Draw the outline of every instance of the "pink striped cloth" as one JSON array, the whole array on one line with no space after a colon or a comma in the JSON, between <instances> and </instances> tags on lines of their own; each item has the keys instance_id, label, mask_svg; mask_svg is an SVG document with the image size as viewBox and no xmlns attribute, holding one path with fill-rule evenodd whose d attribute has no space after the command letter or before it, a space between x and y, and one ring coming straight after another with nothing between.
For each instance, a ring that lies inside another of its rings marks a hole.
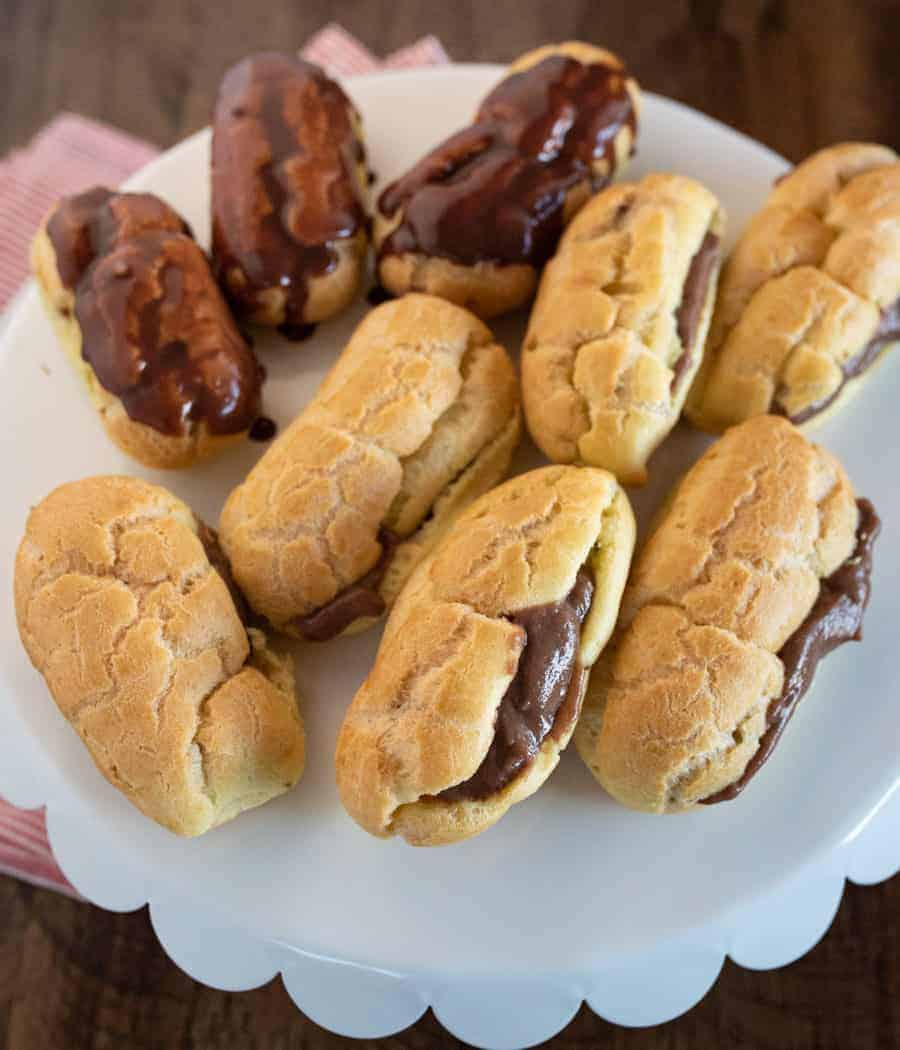
<instances>
[{"instance_id":1,"label":"pink striped cloth","mask_svg":"<svg viewBox=\"0 0 900 1050\"><path fill-rule=\"evenodd\" d=\"M121 131L74 114L63 113L40 131L26 148L13 152L0 163L0 310L5 306L27 276L29 242L45 213L59 197L98 184L117 185L156 156L158 149ZM0 872L77 896L54 860L47 838L43 810L21 811L0 799ZM408 68L446 63L449 59L439 40L429 35L381 60L339 26L331 23L316 33L302 50L303 56L324 66L331 74L344 75L370 72L380 68Z\"/></svg>"}]
</instances>

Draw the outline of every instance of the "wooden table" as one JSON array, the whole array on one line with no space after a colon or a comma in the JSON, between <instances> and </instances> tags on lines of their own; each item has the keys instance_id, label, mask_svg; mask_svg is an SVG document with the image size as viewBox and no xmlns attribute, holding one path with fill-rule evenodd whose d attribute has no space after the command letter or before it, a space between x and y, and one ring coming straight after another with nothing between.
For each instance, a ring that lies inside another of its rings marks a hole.
<instances>
[{"instance_id":1,"label":"wooden table","mask_svg":"<svg viewBox=\"0 0 900 1050\"><path fill-rule=\"evenodd\" d=\"M237 5L175 0L111 3L106 0L1 0L0 37L5 46L0 73L0 152L23 143L61 108L96 116L167 147L204 123L223 67L252 49L298 45L329 19L338 20L381 54L428 32L437 33L455 59L504 61L543 41L576 37L605 44L625 56L642 84L721 119L795 160L837 139L872 139L900 148L900 4L895 0L618 0L336 0L265 0ZM328 1034L298 1014L277 981L252 993L230 995L199 987L168 962L155 940L145 911L121 917L0 877L0 1037L6 1050L294 1050L357 1045ZM900 877L876 888L848 887L834 926L824 942L802 960L779 972L752 973L727 963L717 985L700 1006L669 1026L637 1032L613 1028L584 1009L555 1041L554 1047L689 1048L888 1048L900 1045ZM378 1046L419 1048L459 1046L429 1014L412 1028Z\"/></svg>"}]
</instances>

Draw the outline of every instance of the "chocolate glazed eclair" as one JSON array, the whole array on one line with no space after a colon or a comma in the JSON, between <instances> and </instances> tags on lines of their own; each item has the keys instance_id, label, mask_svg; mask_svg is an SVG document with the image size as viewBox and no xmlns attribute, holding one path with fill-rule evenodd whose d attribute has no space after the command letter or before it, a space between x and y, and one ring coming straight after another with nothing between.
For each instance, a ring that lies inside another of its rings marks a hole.
<instances>
[{"instance_id":1,"label":"chocolate glazed eclair","mask_svg":"<svg viewBox=\"0 0 900 1050\"><path fill-rule=\"evenodd\" d=\"M676 423L702 356L715 296L725 216L716 198L698 182L679 175L650 174L638 183L616 185L597 195L581 210L565 232L557 252L544 271L523 347L522 366L523 399L528 427L537 445L555 462L580 462L610 470L625 484L642 484L646 479L646 461Z\"/></svg>"},{"instance_id":2,"label":"chocolate glazed eclair","mask_svg":"<svg viewBox=\"0 0 900 1050\"><path fill-rule=\"evenodd\" d=\"M585 43L571 42L539 48L520 57L482 103L472 124L439 145L381 194L374 221L381 284L394 295L414 290L442 296L488 318L519 307L533 295L540 269L553 253L562 229L593 192L605 185L633 152L640 101L638 86L615 55Z\"/></svg>"},{"instance_id":3,"label":"chocolate glazed eclair","mask_svg":"<svg viewBox=\"0 0 900 1050\"><path fill-rule=\"evenodd\" d=\"M533 794L553 771L578 719L587 675L613 630L634 544L634 519L626 496L610 473L593 469L552 466L524 474L487 493L462 514L444 540L414 573L392 609L374 667L349 708L339 735L336 757L337 783L344 807L364 829L380 838L398 834L414 845L447 844L478 834L496 822L514 804Z\"/></svg>"},{"instance_id":4,"label":"chocolate glazed eclair","mask_svg":"<svg viewBox=\"0 0 900 1050\"><path fill-rule=\"evenodd\" d=\"M784 418L762 415L728 431L688 472L635 564L624 599L616 637L594 671L575 739L579 752L603 787L624 805L652 812L672 812L736 797L766 761L813 678L818 661L841 642L859 639L869 594L873 544L880 524L869 501L856 499L842 467L830 454L810 443Z\"/></svg>"},{"instance_id":5,"label":"chocolate glazed eclair","mask_svg":"<svg viewBox=\"0 0 900 1050\"><path fill-rule=\"evenodd\" d=\"M160 199L149 194L116 193L99 187L64 199L52 210L33 241L31 259L40 292L64 350L83 379L108 435L122 450L150 468L184 468L206 458L245 435L259 415L262 372L249 345L238 330L213 277L207 258L178 214Z\"/></svg>"},{"instance_id":6,"label":"chocolate glazed eclair","mask_svg":"<svg viewBox=\"0 0 900 1050\"><path fill-rule=\"evenodd\" d=\"M216 273L237 315L260 325L276 326L290 338L304 338L313 324L337 314L355 297L363 273L369 238L367 170L359 115L340 86L317 66L294 55L268 52L247 57L228 71L221 84L213 118L212 173L212 253Z\"/></svg>"},{"instance_id":7,"label":"chocolate glazed eclair","mask_svg":"<svg viewBox=\"0 0 900 1050\"><path fill-rule=\"evenodd\" d=\"M300 638L321 641L370 625L391 603L415 564L426 554L461 509L504 476L519 437L520 422L516 376L510 358L484 325L463 309L431 296L411 295L372 310L364 319L308 406L271 447L226 502L221 519L221 538L238 583L255 610L279 629Z\"/></svg>"},{"instance_id":8,"label":"chocolate glazed eclair","mask_svg":"<svg viewBox=\"0 0 900 1050\"><path fill-rule=\"evenodd\" d=\"M697 427L715 432L758 414L778 413L801 425L840 400L853 379L868 371L884 350L900 341L900 159L893 150L876 144L844 143L817 152L777 182L765 204L740 237L724 267L705 358L688 397L685 414Z\"/></svg>"}]
</instances>

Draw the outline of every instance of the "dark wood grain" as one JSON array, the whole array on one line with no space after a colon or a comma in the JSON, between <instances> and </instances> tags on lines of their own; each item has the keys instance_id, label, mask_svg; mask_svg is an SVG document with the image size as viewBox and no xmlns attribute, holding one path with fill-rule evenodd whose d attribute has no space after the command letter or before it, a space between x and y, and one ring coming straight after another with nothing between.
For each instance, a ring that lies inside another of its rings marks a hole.
<instances>
[{"instance_id":1,"label":"dark wood grain","mask_svg":"<svg viewBox=\"0 0 900 1050\"><path fill-rule=\"evenodd\" d=\"M605 44L625 56L644 86L681 100L748 133L795 160L836 139L863 138L900 146L900 4L895 0L528 0L302 0L283 0L222 6L197 0L144 0L140 4L92 0L1 0L0 37L5 54L0 69L0 150L24 143L49 118L64 108L104 119L166 147L205 123L222 69L251 49L299 45L318 27L333 17L357 34L377 53L393 50L429 30L439 36L455 59L505 61L540 42L574 36Z\"/></svg>"},{"instance_id":2,"label":"dark wood grain","mask_svg":"<svg viewBox=\"0 0 900 1050\"><path fill-rule=\"evenodd\" d=\"M430 1013L409 1029L393 1038L359 1043L331 1035L298 1013L277 980L256 991L226 995L197 985L170 963L156 942L145 911L120 916L6 879L0 879L0 1043L7 1050L334 1050L358 1046L394 1050L455 1047L463 1045L443 1031ZM803 959L780 971L753 973L727 962L715 988L687 1015L663 1027L640 1030L620 1029L599 1019L585 1008L551 1044L554 1050L584 1050L601 1047L616 1050L804 1050L889 1050L900 1045L900 936L900 877L878 887L847 887L839 914L827 937Z\"/></svg>"},{"instance_id":3,"label":"dark wood grain","mask_svg":"<svg viewBox=\"0 0 900 1050\"><path fill-rule=\"evenodd\" d=\"M221 70L252 48L296 46L328 19L340 21L381 54L409 42L422 33L435 32L457 59L504 61L545 40L578 37L602 43L624 55L645 87L675 97L738 128L794 160L832 141L849 138L878 140L900 148L900 4L894 0L574 0L265 0L237 5L190 0L0 0L0 151L22 144L61 108L101 118L166 147L205 123ZM121 916L0 878L0 1045L11 1050L326 1050L361 1045L330 1035L299 1015L277 981L255 992L229 995L200 987L177 970L158 948L145 912ZM726 1046L740 1050L883 1050L900 1046L900 877L877 888L848 887L836 923L821 945L802 960L778 972L752 973L727 963L716 988L686 1017L658 1029L631 1031L615 1028L582 1009L553 1047L688 1050ZM390 1049L458 1046L429 1014L405 1033L374 1045Z\"/></svg>"}]
</instances>

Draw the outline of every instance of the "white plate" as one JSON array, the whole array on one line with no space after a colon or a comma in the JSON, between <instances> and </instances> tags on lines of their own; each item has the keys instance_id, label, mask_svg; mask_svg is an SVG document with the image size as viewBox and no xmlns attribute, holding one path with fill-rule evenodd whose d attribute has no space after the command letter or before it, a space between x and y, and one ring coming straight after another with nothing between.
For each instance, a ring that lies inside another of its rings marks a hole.
<instances>
[{"instance_id":1,"label":"white plate","mask_svg":"<svg viewBox=\"0 0 900 1050\"><path fill-rule=\"evenodd\" d=\"M413 975L406 1024L432 998L441 1016L441 987L485 977L560 989L561 1003L593 976L715 923L792 880L855 833L900 781L899 670L894 654L900 595L890 584L900 571L900 492L893 483L900 363L888 358L848 406L821 426L815 436L842 458L859 492L873 498L884 520L864 645L845 645L823 664L812 693L766 769L737 801L673 818L632 814L605 797L571 749L547 785L487 834L459 846L425 851L367 837L341 810L333 783L333 746L343 712L372 661L379 632L322 646L298 646L298 678L307 724L308 762L303 780L293 793L194 842L181 841L141 817L102 778L54 706L19 645L9 599L0 611L0 791L22 804L49 803L51 838L75 884L106 907L133 908L149 900L170 944L201 930L228 928L245 934L244 975L265 938L303 952L374 968L367 1035L398 1025L377 1012L387 974ZM190 473L154 474L135 465L111 446L56 346L32 289L8 325L0 359L0 416L4 422L4 512L0 525L0 587L10 595L12 558L28 508L59 483L96 472L134 472L169 486L213 523L226 494L264 449L254 443ZM361 77L347 83L367 127L371 164L383 182L402 171L441 137L464 123L502 70L494 65L453 67ZM787 165L769 150L682 105L648 95L631 175L670 169L700 178L719 195L729 214L730 241ZM367 307L363 302L304 344L257 343L270 377L265 389L267 412L284 426L305 403ZM208 132L201 132L158 159L128 184L159 193L182 212L204 242L208 234ZM680 427L650 466L654 483L634 498L643 523L671 482L704 446L706 440ZM200 977L225 986L247 984L221 952ZM494 326L513 349L524 328L521 316ZM530 445L516 460L520 470L540 462ZM294 988L298 1001L315 1016L315 1003ZM322 1022L341 1027L325 1009Z\"/></svg>"}]
</instances>

